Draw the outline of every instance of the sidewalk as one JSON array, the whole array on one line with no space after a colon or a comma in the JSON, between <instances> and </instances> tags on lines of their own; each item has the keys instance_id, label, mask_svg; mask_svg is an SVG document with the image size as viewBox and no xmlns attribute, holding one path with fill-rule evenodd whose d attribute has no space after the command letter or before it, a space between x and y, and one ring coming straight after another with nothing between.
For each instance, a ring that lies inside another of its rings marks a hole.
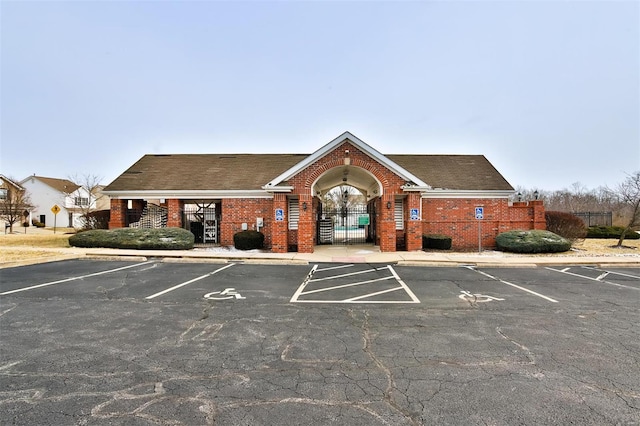
<instances>
[{"instance_id":1,"label":"sidewalk","mask_svg":"<svg viewBox=\"0 0 640 426\"><path fill-rule=\"evenodd\" d=\"M273 253L259 250L243 251L222 247L198 248L186 251L160 250L128 250L95 248L89 249L70 247L3 246L0 239L0 269L10 267L62 260L87 258L92 259L117 259L140 260L152 258L160 258L167 262L213 262L220 263L235 262L271 264L354 263L386 263L415 266L458 266L463 265L489 267L528 267L558 265L580 265L640 267L640 249L632 253L597 254L578 251L550 254L526 255L489 250L481 252L418 251L380 252L379 246L367 245L341 246L323 245L316 246L313 253ZM2 261L1 251L6 249L13 251L25 251L24 259L6 261ZM29 234L52 234L52 229L44 229L28 228ZM40 252L42 256L27 256L27 252ZM57 229L60 234L70 230L66 229Z\"/></svg>"},{"instance_id":2,"label":"sidewalk","mask_svg":"<svg viewBox=\"0 0 640 426\"><path fill-rule=\"evenodd\" d=\"M90 259L106 259L139 260L162 258L165 262L213 262L217 263L240 262L258 264L305 264L330 262L335 263L389 263L408 266L457 266L500 267L529 267L559 265L583 265L640 267L640 254L602 255L586 255L574 252L553 254L523 255L496 251L472 252L426 252L422 251L381 253L376 246L365 245L361 246L316 246L314 253L272 253L255 250L249 251L230 250L222 248L200 249L185 251L161 250L140 250L64 248L40 248L36 250L55 253L55 255L29 261L0 264L0 268L60 260L85 258ZM31 248L23 247L25 251Z\"/></svg>"}]
</instances>

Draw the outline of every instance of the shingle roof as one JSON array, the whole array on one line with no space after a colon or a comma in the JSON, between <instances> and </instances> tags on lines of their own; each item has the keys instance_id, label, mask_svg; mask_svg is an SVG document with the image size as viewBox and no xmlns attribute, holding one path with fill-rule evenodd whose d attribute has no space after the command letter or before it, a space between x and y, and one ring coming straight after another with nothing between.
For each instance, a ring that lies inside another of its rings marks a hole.
<instances>
[{"instance_id":1,"label":"shingle roof","mask_svg":"<svg viewBox=\"0 0 640 426\"><path fill-rule=\"evenodd\" d=\"M306 158L310 154L174 154L172 155L145 155L104 189L104 191L221 190L258 190L274 178ZM483 155L385 155L391 160L412 173L434 188L457 190L513 190L512 187Z\"/></svg>"},{"instance_id":2,"label":"shingle roof","mask_svg":"<svg viewBox=\"0 0 640 426\"><path fill-rule=\"evenodd\" d=\"M301 154L175 154L173 155L145 155L104 189L104 191L187 190L258 190L273 178L308 156Z\"/></svg>"},{"instance_id":3,"label":"shingle roof","mask_svg":"<svg viewBox=\"0 0 640 426\"><path fill-rule=\"evenodd\" d=\"M71 181L67 179L62 179L45 177L37 176L31 176L37 179L60 192L66 194L70 194L77 190L80 186Z\"/></svg>"},{"instance_id":4,"label":"shingle roof","mask_svg":"<svg viewBox=\"0 0 640 426\"><path fill-rule=\"evenodd\" d=\"M387 155L388 158L409 171L427 183L433 188L440 188L454 190L513 190L513 188L483 155Z\"/></svg>"}]
</instances>

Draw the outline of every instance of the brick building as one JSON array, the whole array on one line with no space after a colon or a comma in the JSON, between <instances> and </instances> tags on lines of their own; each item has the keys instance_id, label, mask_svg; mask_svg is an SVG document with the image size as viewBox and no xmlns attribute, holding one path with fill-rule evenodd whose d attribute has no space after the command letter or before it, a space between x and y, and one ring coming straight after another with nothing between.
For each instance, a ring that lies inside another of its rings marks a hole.
<instances>
[{"instance_id":1,"label":"brick building","mask_svg":"<svg viewBox=\"0 0 640 426\"><path fill-rule=\"evenodd\" d=\"M110 229L131 226L154 227L163 226L187 228L196 234L196 242L233 245L233 235L244 229L257 229L265 235L265 245L274 252L312 252L316 244L335 244L366 243L379 245L381 252L422 249L422 235L436 233L452 236L453 249L473 249L481 240L483 247L493 247L498 233L514 229L545 229L544 208L540 200L509 203L509 197L514 191L512 187L483 155L383 155L348 131L311 154L203 154L145 155L103 190L111 199ZM343 199L328 205L326 194L336 188L346 188Z\"/></svg>"}]
</instances>

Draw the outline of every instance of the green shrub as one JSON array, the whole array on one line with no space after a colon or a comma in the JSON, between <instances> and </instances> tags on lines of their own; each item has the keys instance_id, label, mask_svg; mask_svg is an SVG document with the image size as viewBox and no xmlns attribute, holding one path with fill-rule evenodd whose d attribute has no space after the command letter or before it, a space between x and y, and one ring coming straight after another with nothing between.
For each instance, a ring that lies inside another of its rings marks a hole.
<instances>
[{"instance_id":1,"label":"green shrub","mask_svg":"<svg viewBox=\"0 0 640 426\"><path fill-rule=\"evenodd\" d=\"M427 234L422 236L422 241L423 249L429 249L450 250L452 245L452 239L450 236L438 234Z\"/></svg>"},{"instance_id":2,"label":"green shrub","mask_svg":"<svg viewBox=\"0 0 640 426\"><path fill-rule=\"evenodd\" d=\"M585 238L587 234L587 228L582 219L571 213L555 211L545 211L546 228L547 230L563 237L571 241Z\"/></svg>"},{"instance_id":3,"label":"green shrub","mask_svg":"<svg viewBox=\"0 0 640 426\"><path fill-rule=\"evenodd\" d=\"M625 228L620 226L593 226L588 228L588 230L586 238L600 238L615 239L619 239L621 235ZM630 229L625 235L625 239L640 239L640 234Z\"/></svg>"},{"instance_id":4,"label":"green shrub","mask_svg":"<svg viewBox=\"0 0 640 426\"><path fill-rule=\"evenodd\" d=\"M32 219L32 225L38 227L38 228L42 228L45 227L45 224L34 219Z\"/></svg>"},{"instance_id":5,"label":"green shrub","mask_svg":"<svg viewBox=\"0 0 640 426\"><path fill-rule=\"evenodd\" d=\"M243 231L234 234L234 245L236 249L242 250L246 250L259 249L263 248L264 242L264 234L257 231L251 230Z\"/></svg>"},{"instance_id":6,"label":"green shrub","mask_svg":"<svg viewBox=\"0 0 640 426\"><path fill-rule=\"evenodd\" d=\"M496 243L498 250L517 253L551 253L568 251L571 247L571 242L567 239L548 231L542 230L531 230L527 231L510 231L499 234L496 238Z\"/></svg>"},{"instance_id":7,"label":"green shrub","mask_svg":"<svg viewBox=\"0 0 640 426\"><path fill-rule=\"evenodd\" d=\"M193 248L194 242L194 235L190 232L181 228L160 228L156 229L134 228L120 228L122 229L104 230L92 230L81 232L69 238L69 245L77 247L85 247L90 248L94 247L128 249L165 250L188 250Z\"/></svg>"}]
</instances>

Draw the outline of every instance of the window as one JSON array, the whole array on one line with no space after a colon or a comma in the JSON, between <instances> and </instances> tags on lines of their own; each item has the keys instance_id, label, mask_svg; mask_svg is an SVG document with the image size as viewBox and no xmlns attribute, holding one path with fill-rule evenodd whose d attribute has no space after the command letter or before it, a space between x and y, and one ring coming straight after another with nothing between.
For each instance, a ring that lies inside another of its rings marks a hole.
<instances>
[{"instance_id":1,"label":"window","mask_svg":"<svg viewBox=\"0 0 640 426\"><path fill-rule=\"evenodd\" d=\"M401 199L396 199L395 202L394 209L395 229L398 230L403 230L404 228L403 200Z\"/></svg>"},{"instance_id":2,"label":"window","mask_svg":"<svg viewBox=\"0 0 640 426\"><path fill-rule=\"evenodd\" d=\"M298 199L290 198L288 201L288 210L289 230L298 230L299 212L299 206Z\"/></svg>"},{"instance_id":3,"label":"window","mask_svg":"<svg viewBox=\"0 0 640 426\"><path fill-rule=\"evenodd\" d=\"M7 200L8 190L4 188L0 188L0 200Z\"/></svg>"},{"instance_id":4,"label":"window","mask_svg":"<svg viewBox=\"0 0 640 426\"><path fill-rule=\"evenodd\" d=\"M86 197L75 197L75 205L78 206L88 206L89 204L89 199Z\"/></svg>"}]
</instances>

